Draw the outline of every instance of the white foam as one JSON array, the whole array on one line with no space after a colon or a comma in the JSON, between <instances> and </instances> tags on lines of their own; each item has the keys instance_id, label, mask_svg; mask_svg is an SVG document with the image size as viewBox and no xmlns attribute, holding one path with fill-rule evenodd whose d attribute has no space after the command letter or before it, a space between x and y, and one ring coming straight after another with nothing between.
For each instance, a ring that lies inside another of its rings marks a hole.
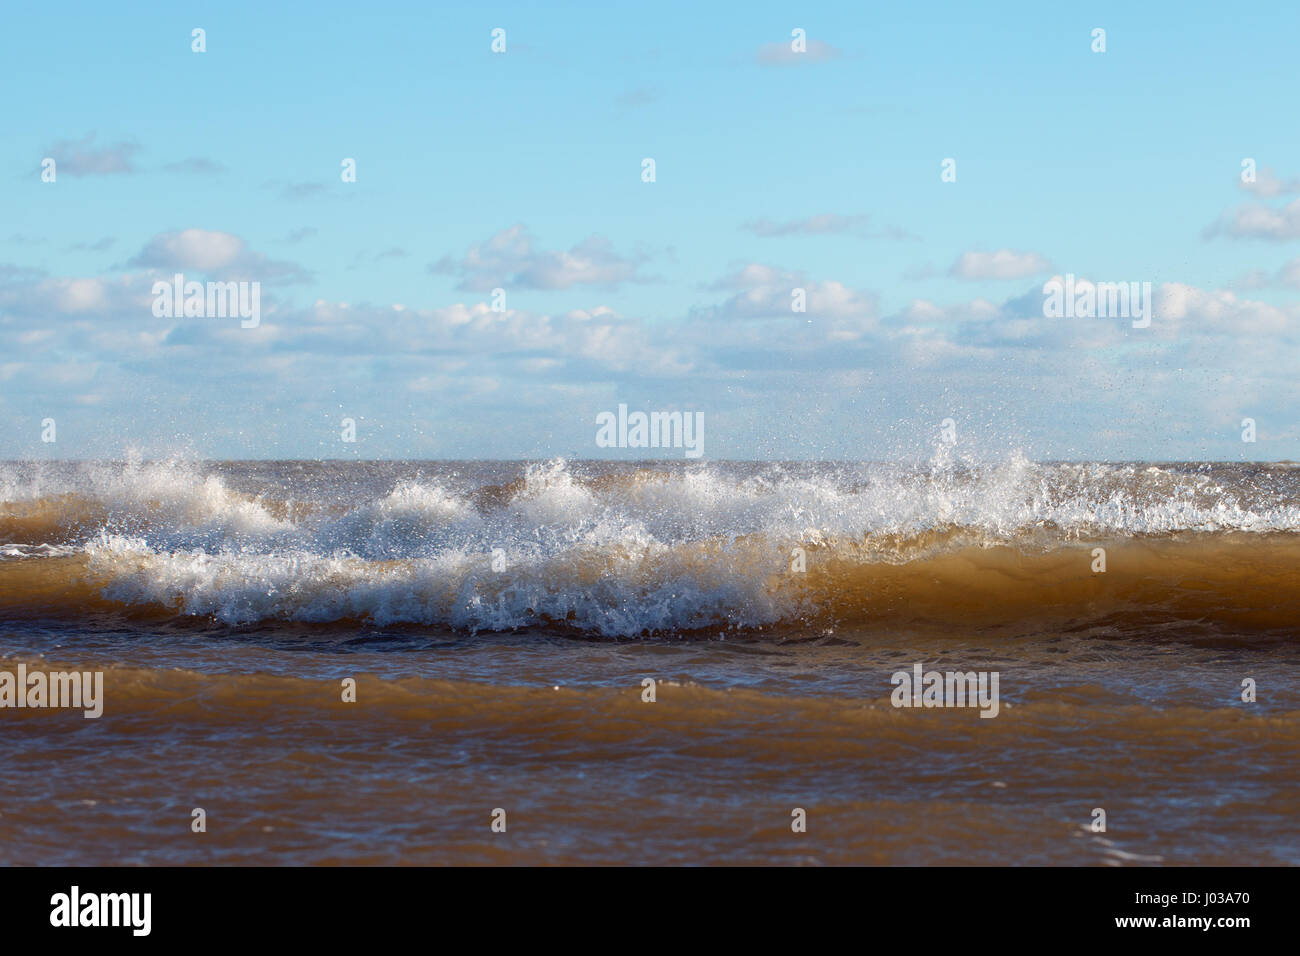
<instances>
[{"instance_id":1,"label":"white foam","mask_svg":"<svg viewBox=\"0 0 1300 956\"><path fill-rule=\"evenodd\" d=\"M476 501L474 484L445 478L399 478L345 500L318 499L290 520L277 518L262 499L233 491L222 478L182 462L89 467L60 476L29 477L27 490L36 497L72 492L100 503L111 517L84 546L93 571L109 580L106 596L131 603L161 604L235 625L262 620L326 621L357 617L380 625L403 622L501 630L560 620L599 635L764 624L796 614L801 597L786 571L792 546L841 545L858 560L911 560L919 552L897 549L897 539L960 528L960 543L1051 547L1063 540L1177 532L1299 532L1297 475L1095 464L1042 465L1014 456L995 464L938 459L928 468L862 464L820 467L688 465L669 472L581 480L590 467L555 461L527 467L513 495ZM0 557L28 557L12 545Z\"/></svg>"}]
</instances>

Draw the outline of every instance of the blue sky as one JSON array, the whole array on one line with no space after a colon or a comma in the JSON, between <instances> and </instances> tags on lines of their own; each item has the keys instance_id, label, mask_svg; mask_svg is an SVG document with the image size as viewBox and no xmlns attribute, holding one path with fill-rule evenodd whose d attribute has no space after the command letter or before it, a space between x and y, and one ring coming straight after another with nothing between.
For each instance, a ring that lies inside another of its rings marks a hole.
<instances>
[{"instance_id":1,"label":"blue sky","mask_svg":"<svg viewBox=\"0 0 1300 956\"><path fill-rule=\"evenodd\" d=\"M926 456L945 417L972 455L1119 459L1300 459L1300 130L1294 112L1300 8L1196 3L863 5L859 3L707 5L324 3L293 9L231 3L84 5L6 11L0 58L8 82L0 172L0 458L192 454L214 457L644 457L595 446L595 415L618 407L703 412L706 458L891 458ZM1151 329L1132 329L1127 319L1047 319L1041 312L1043 282L1066 272L1100 282L1152 282L1156 305ZM156 318L151 283L179 271L191 279L259 281L263 316L256 330L222 318ZM807 289L808 312L791 313L791 289ZM806 30L807 53L790 52L792 29ZM506 289L506 312L490 310L490 289ZM356 159L357 182L340 181L342 159ZM956 159L957 182L941 182L940 162ZM344 417L357 421L357 442L340 441ZM206 30L207 53L191 52L193 28ZM490 52L495 27L506 29L506 53ZM56 159L56 182L41 182L43 158ZM1245 417L1257 421L1257 442L1240 440ZM1240 181L1244 158L1256 161L1256 183ZM643 158L656 160L656 182L641 181ZM57 422L57 441L41 441L45 418ZM1091 50L1096 27L1106 29L1106 52Z\"/></svg>"}]
</instances>

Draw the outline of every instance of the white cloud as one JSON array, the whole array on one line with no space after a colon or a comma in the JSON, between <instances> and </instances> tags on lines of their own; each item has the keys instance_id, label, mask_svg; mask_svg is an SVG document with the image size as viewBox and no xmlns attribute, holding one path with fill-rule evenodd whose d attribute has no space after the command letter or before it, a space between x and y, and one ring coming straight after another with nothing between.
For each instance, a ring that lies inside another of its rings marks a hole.
<instances>
[{"instance_id":1,"label":"white cloud","mask_svg":"<svg viewBox=\"0 0 1300 956\"><path fill-rule=\"evenodd\" d=\"M903 415L927 402L960 419L950 402L997 402L1047 431L1061 421L1083 422L1071 432L1098 454L1109 450L1103 431L1133 417L1134 403L1188 412L1202 396L1244 402L1251 388L1268 397L1273 418L1300 414L1294 371L1300 351L1300 305L1275 306L1228 291L1172 283L1157 287L1155 317L1150 329L1132 329L1127 319L1046 319L1037 282L1005 301L915 299L881 318L875 294L842 281L767 264L748 262L712 284L716 304L686 313L677 321L643 321L598 303L556 312L493 311L485 301L464 300L434 307L404 297L404 306L323 301L298 309L266 304L261 327L244 331L236 322L154 318L149 308L149 276L0 276L0 376L13 409L33 395L54 414L84 401L100 400L104 434L131 434L140 395L163 408L182 401L195 411L185 425L206 440L226 429L264 454L262 426L300 435L340 405L363 408L397 436L409 417L432 422L430 433L447 442L460 421L473 454L552 453L557 446L581 449L592 401L608 404L626 395L681 396L717 418L719 447L743 454L763 444L767 434L727 432L726 415L753 408L781 427L806 413L825 426L809 431L829 443L887 395L891 414ZM158 245L202 262L231 261L229 247ZM808 313L791 312L790 290L808 289ZM448 454L449 444L422 449L429 454ZM257 409L244 408L254 388Z\"/></svg>"},{"instance_id":2,"label":"white cloud","mask_svg":"<svg viewBox=\"0 0 1300 956\"><path fill-rule=\"evenodd\" d=\"M516 224L469 248L460 260L445 257L428 267L431 273L458 275L461 280L458 286L460 290L483 292L494 288L565 289L580 285L614 288L623 283L653 281L639 272L649 257L642 255L624 257L617 254L608 238L593 235L566 251L549 251L538 248L534 239L522 224Z\"/></svg>"},{"instance_id":3,"label":"white cloud","mask_svg":"<svg viewBox=\"0 0 1300 956\"><path fill-rule=\"evenodd\" d=\"M238 237L228 233L190 228L177 232L166 233L156 236L130 261L130 265L164 269L194 269L205 272L219 269L236 261L245 251L245 243Z\"/></svg>"},{"instance_id":4,"label":"white cloud","mask_svg":"<svg viewBox=\"0 0 1300 956\"><path fill-rule=\"evenodd\" d=\"M696 310L695 315L711 319L811 318L852 320L857 331L876 320L877 302L875 294L853 289L835 280L815 281L801 272L786 270L760 263L750 263L707 286L714 290L735 290L735 294L718 305ZM794 312L795 290L803 290L805 313Z\"/></svg>"},{"instance_id":5,"label":"white cloud","mask_svg":"<svg viewBox=\"0 0 1300 956\"><path fill-rule=\"evenodd\" d=\"M190 228L156 235L126 265L164 271L183 271L192 270L204 273L221 272L229 278L238 276L267 281L298 282L306 280L311 275L295 263L270 259L251 250L243 239L226 232Z\"/></svg>"},{"instance_id":6,"label":"white cloud","mask_svg":"<svg viewBox=\"0 0 1300 956\"><path fill-rule=\"evenodd\" d=\"M45 155L56 160L56 170L59 175L76 176L127 174L136 172L132 156L139 150L138 145L128 142L118 142L97 147L95 143L96 133L92 132L78 140L64 140L57 142L45 151Z\"/></svg>"},{"instance_id":7,"label":"white cloud","mask_svg":"<svg viewBox=\"0 0 1300 956\"><path fill-rule=\"evenodd\" d=\"M1004 249L991 253L972 251L965 252L954 262L949 271L950 276L968 280L1011 279L1023 278L1051 270L1051 264L1046 258L1036 253L1022 253Z\"/></svg>"},{"instance_id":8,"label":"white cloud","mask_svg":"<svg viewBox=\"0 0 1300 956\"><path fill-rule=\"evenodd\" d=\"M1296 338L1296 322L1300 309L1292 307L1288 310L1255 300L1243 299L1230 290L1206 290L1180 283L1165 283L1157 290L1154 321L1173 324L1189 333L1222 334L1243 339L1291 335Z\"/></svg>"},{"instance_id":9,"label":"white cloud","mask_svg":"<svg viewBox=\"0 0 1300 956\"><path fill-rule=\"evenodd\" d=\"M127 278L87 277L60 277L35 279L0 285L0 310L25 321L40 321L52 317L107 313L125 313L137 308L148 310L147 289Z\"/></svg>"},{"instance_id":10,"label":"white cloud","mask_svg":"<svg viewBox=\"0 0 1300 956\"><path fill-rule=\"evenodd\" d=\"M1244 204L1224 214L1205 230L1206 237L1224 235L1236 238L1251 238L1280 241L1300 238L1300 198L1281 208L1258 204Z\"/></svg>"},{"instance_id":11,"label":"white cloud","mask_svg":"<svg viewBox=\"0 0 1300 956\"><path fill-rule=\"evenodd\" d=\"M1274 198L1300 191L1300 179L1293 179L1284 181L1277 177L1271 169L1262 168L1257 171L1256 179L1254 183L1240 182L1240 186L1244 190L1262 198Z\"/></svg>"}]
</instances>

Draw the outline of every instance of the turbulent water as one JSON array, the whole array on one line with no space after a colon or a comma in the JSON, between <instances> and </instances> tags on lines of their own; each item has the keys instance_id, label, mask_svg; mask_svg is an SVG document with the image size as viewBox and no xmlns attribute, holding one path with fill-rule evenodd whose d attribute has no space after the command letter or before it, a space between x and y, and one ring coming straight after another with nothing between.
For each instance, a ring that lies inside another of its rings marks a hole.
<instances>
[{"instance_id":1,"label":"turbulent water","mask_svg":"<svg viewBox=\"0 0 1300 956\"><path fill-rule=\"evenodd\" d=\"M1300 469L1287 464L969 463L938 457L928 464L620 464L585 462L137 462L0 464L0 670L104 670L104 716L92 720L70 710L0 709L0 862L265 863L1300 863ZM992 720L969 708L895 708L891 675L919 663L927 670L998 672L1002 707ZM192 810L206 810L207 832L191 832ZM793 809L807 811L807 833L792 832ZM343 679L356 679L356 702L342 701ZM496 808L506 811L506 833L489 828ZM1106 810L1106 832L1092 829L1095 808Z\"/></svg>"}]
</instances>

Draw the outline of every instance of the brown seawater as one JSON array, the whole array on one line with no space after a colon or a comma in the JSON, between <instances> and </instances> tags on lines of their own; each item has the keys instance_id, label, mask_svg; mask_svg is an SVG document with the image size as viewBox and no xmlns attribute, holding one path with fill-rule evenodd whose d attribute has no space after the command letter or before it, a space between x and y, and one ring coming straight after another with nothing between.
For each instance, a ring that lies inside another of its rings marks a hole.
<instances>
[{"instance_id":1,"label":"brown seawater","mask_svg":"<svg viewBox=\"0 0 1300 956\"><path fill-rule=\"evenodd\" d=\"M1289 465L1038 463L1015 459L994 464L463 462L136 462L0 464L0 669L104 671L104 716L92 720L73 710L0 709L0 864L382 863L1289 864L1300 862L1300 470ZM922 662L926 670L997 671L1002 701L994 720L968 708L900 709L891 705L892 675ZM190 832L194 807L207 811L207 833ZM807 833L791 832L793 808L807 810ZM489 829L494 808L507 810L507 832ZM357 680L356 703L341 700L343 679ZM1096 807L1107 811L1106 833L1089 828ZM1242 702L1244 679L1256 682L1258 700ZM643 701L643 678L655 680L655 702Z\"/></svg>"}]
</instances>

